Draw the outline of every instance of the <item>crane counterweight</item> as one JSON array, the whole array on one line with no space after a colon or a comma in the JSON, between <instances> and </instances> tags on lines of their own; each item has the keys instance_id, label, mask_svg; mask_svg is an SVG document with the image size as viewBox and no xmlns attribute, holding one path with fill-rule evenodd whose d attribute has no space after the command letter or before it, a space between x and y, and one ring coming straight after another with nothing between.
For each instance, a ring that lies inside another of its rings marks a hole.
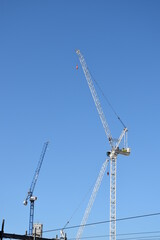
<instances>
[{"instance_id":1,"label":"crane counterweight","mask_svg":"<svg viewBox=\"0 0 160 240\"><path fill-rule=\"evenodd\" d=\"M29 203L28 202L27 200L24 200L23 203L25 206Z\"/></svg>"},{"instance_id":2,"label":"crane counterweight","mask_svg":"<svg viewBox=\"0 0 160 240\"><path fill-rule=\"evenodd\" d=\"M34 201L33 202L37 200L37 197L35 196L31 196L30 199L30 201Z\"/></svg>"}]
</instances>

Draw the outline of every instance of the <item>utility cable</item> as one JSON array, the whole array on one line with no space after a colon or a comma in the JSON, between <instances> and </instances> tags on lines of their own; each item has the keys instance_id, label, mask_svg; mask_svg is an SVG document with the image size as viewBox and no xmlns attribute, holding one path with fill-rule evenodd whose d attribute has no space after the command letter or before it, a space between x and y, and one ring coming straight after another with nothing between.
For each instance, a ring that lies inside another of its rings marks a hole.
<instances>
[{"instance_id":1,"label":"utility cable","mask_svg":"<svg viewBox=\"0 0 160 240\"><path fill-rule=\"evenodd\" d=\"M160 239L160 236L146 236L142 237L137 237L123 238L119 238L116 240L142 240L140 239L147 240L149 239L153 240L153 238L156 239L158 239L156 238Z\"/></svg>"},{"instance_id":2,"label":"utility cable","mask_svg":"<svg viewBox=\"0 0 160 240\"><path fill-rule=\"evenodd\" d=\"M158 236L151 236L137 237L123 238L117 238L117 240L147 240L152 239L150 240L156 239L154 240L159 239L160 239L160 235L156 235ZM111 237L108 235L98 235L100 236L95 236L80 238L83 239L88 239L93 238L91 239L98 238L102 238ZM72 238L72 239L73 240L77 239L76 238ZM67 240L71 240L71 238L69 239Z\"/></svg>"},{"instance_id":3,"label":"utility cable","mask_svg":"<svg viewBox=\"0 0 160 240\"><path fill-rule=\"evenodd\" d=\"M156 216L160 215L160 212L156 213L154 213L141 215L133 216L129 217L119 218L115 220L109 220L97 222L85 224L84 226L86 227L90 226L103 224L112 222L113 221L117 222L119 221L123 221L136 219L150 217ZM42 232L44 233L58 231L59 231L63 228L58 228L56 229L46 230ZM75 225L73 226L67 227L64 229L71 229L78 228L83 225Z\"/></svg>"},{"instance_id":4,"label":"utility cable","mask_svg":"<svg viewBox=\"0 0 160 240\"><path fill-rule=\"evenodd\" d=\"M150 234L155 234L160 233L160 231L152 231L150 232L140 232L126 233L116 234L116 236L127 236L138 235L147 234L145 235ZM160 235L156 235L154 236L147 236L137 237L139 236L132 238L134 237L130 238L122 238L126 240L133 239L147 239L151 237L153 238L157 238L160 237ZM107 234L109 235L95 235L93 236L83 237L80 239L85 239L96 238L100 238L109 237L112 235ZM68 238L68 240L74 240L77 238ZM116 240L120 240L119 238Z\"/></svg>"}]
</instances>

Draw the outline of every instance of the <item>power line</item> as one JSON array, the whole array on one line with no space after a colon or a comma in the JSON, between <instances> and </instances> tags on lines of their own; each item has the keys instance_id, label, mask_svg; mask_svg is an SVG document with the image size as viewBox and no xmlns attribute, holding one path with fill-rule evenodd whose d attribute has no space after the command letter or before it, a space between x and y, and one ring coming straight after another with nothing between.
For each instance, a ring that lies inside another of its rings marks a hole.
<instances>
[{"instance_id":1,"label":"power line","mask_svg":"<svg viewBox=\"0 0 160 240\"><path fill-rule=\"evenodd\" d=\"M84 225L85 227L90 226L102 224L109 223L113 221L119 222L117 221L123 221L137 219L142 218L151 217L160 215L160 212L156 213L154 213L141 215L133 216L129 217L119 218L115 220L110 220L102 221L98 222L90 223ZM46 230L42 232L44 233L58 231L59 231L63 228L58 228L56 229ZM73 226L67 227L64 229L71 229L78 228L83 225L75 225Z\"/></svg>"},{"instance_id":2,"label":"power line","mask_svg":"<svg viewBox=\"0 0 160 240\"><path fill-rule=\"evenodd\" d=\"M132 235L130 236L135 235L149 234L153 234L160 233L160 231L153 231L151 232L140 232L128 233L116 234L116 236L127 236ZM160 236L160 235L156 235L158 236L149 236L137 237L139 236L132 238L134 237L130 238L122 238L126 240L137 239L147 239L151 237L154 238L159 238ZM93 235L95 236L82 237L81 239L86 239L95 238L99 238L110 237L110 235L95 235L97 236ZM67 240L75 240L75 238L70 238ZM121 240L119 237L117 240Z\"/></svg>"},{"instance_id":3,"label":"power line","mask_svg":"<svg viewBox=\"0 0 160 240\"><path fill-rule=\"evenodd\" d=\"M158 236L150 236L138 237L124 238L119 238L116 240L139 240L137 239L141 240L139 239L148 240L151 238L152 240L153 238L156 239L160 239L160 235Z\"/></svg>"}]
</instances>

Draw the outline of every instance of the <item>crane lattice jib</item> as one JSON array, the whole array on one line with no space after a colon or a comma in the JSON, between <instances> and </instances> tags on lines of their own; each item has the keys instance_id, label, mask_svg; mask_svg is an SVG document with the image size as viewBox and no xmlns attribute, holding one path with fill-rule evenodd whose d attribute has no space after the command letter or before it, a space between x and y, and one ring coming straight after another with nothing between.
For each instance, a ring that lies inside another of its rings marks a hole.
<instances>
[{"instance_id":1,"label":"crane lattice jib","mask_svg":"<svg viewBox=\"0 0 160 240\"><path fill-rule=\"evenodd\" d=\"M45 142L43 146L43 147L40 157L36 170L34 174L32 182L30 187L29 190L26 200L27 201L32 195L37 181L39 174L44 158L49 142Z\"/></svg>"},{"instance_id":2,"label":"crane lattice jib","mask_svg":"<svg viewBox=\"0 0 160 240\"><path fill-rule=\"evenodd\" d=\"M86 209L82 220L79 228L77 233L76 240L79 240L80 239L84 229L86 223L90 213L98 191L100 186L105 172L108 164L109 162L109 161L107 158L106 160L103 164L100 171L94 187L90 198Z\"/></svg>"},{"instance_id":3,"label":"crane lattice jib","mask_svg":"<svg viewBox=\"0 0 160 240\"><path fill-rule=\"evenodd\" d=\"M83 70L89 87L94 101L99 115L103 126L108 139L111 146L112 148L113 146L113 142L111 134L109 127L105 118L105 116L102 109L99 99L94 86L93 83L91 76L86 63L84 58L80 51L81 50L76 50L76 52L79 58Z\"/></svg>"}]
</instances>

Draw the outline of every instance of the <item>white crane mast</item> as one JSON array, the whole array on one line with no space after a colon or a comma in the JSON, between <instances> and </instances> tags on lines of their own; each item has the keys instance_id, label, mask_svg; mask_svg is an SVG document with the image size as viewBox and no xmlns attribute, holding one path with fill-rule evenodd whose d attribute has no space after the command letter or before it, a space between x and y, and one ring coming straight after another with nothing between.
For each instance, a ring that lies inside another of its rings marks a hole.
<instances>
[{"instance_id":1,"label":"white crane mast","mask_svg":"<svg viewBox=\"0 0 160 240\"><path fill-rule=\"evenodd\" d=\"M106 134L108 139L111 146L111 151L107 152L107 154L110 158L110 240L116 240L116 167L117 155L120 154L128 156L130 153L130 147L129 149L126 145L121 149L119 149L119 146L123 138L127 132L127 128L124 128L117 142L116 140L116 143L112 137L109 127L104 115L99 99L97 94L90 74L86 63L84 58L80 51L81 50L76 50L76 54L78 55L80 63L81 63L82 67L84 73L90 90L97 109L99 115Z\"/></svg>"},{"instance_id":2,"label":"white crane mast","mask_svg":"<svg viewBox=\"0 0 160 240\"><path fill-rule=\"evenodd\" d=\"M110 162L110 240L116 240L116 162L117 158L115 157L116 158L112 158Z\"/></svg>"},{"instance_id":3,"label":"white crane mast","mask_svg":"<svg viewBox=\"0 0 160 240\"><path fill-rule=\"evenodd\" d=\"M102 181L104 175L108 164L109 162L109 161L107 158L106 160L103 164L99 173L99 175L97 179L94 187L89 201L86 209L82 220L79 228L77 233L76 240L79 240L80 239L84 229L86 223L90 213L91 209L93 205L98 191Z\"/></svg>"}]
</instances>

